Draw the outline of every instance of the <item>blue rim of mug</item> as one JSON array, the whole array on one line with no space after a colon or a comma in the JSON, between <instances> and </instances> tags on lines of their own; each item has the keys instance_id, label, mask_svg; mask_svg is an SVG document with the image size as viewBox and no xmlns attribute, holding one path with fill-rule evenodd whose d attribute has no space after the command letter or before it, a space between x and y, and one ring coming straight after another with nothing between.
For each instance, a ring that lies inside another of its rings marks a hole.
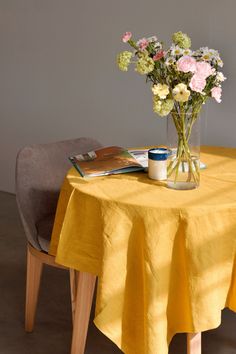
<instances>
[{"instance_id":1,"label":"blue rim of mug","mask_svg":"<svg viewBox=\"0 0 236 354\"><path fill-rule=\"evenodd\" d=\"M169 156L171 151L169 149L165 148L153 148L148 150L148 158L152 160L158 161L162 161L167 160L168 156Z\"/></svg>"}]
</instances>

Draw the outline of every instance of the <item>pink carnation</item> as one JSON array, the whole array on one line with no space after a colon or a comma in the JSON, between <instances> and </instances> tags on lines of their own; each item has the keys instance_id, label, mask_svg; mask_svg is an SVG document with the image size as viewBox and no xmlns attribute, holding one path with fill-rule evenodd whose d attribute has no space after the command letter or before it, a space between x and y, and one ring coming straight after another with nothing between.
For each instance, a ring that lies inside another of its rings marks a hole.
<instances>
[{"instance_id":1,"label":"pink carnation","mask_svg":"<svg viewBox=\"0 0 236 354\"><path fill-rule=\"evenodd\" d=\"M199 77L200 76L205 79L214 73L213 72L211 65L209 63L201 61L202 62L197 62L196 65L196 73Z\"/></svg>"},{"instance_id":2,"label":"pink carnation","mask_svg":"<svg viewBox=\"0 0 236 354\"><path fill-rule=\"evenodd\" d=\"M129 41L132 36L132 33L130 32L125 32L122 37L122 41L125 43Z\"/></svg>"},{"instance_id":3,"label":"pink carnation","mask_svg":"<svg viewBox=\"0 0 236 354\"><path fill-rule=\"evenodd\" d=\"M153 56L153 60L156 61L160 60L163 56L164 58L165 52L162 50L160 51Z\"/></svg>"},{"instance_id":4,"label":"pink carnation","mask_svg":"<svg viewBox=\"0 0 236 354\"><path fill-rule=\"evenodd\" d=\"M194 73L196 70L196 60L190 56L182 56L177 62L177 68L179 71L186 72L184 73L190 72Z\"/></svg>"},{"instance_id":5,"label":"pink carnation","mask_svg":"<svg viewBox=\"0 0 236 354\"><path fill-rule=\"evenodd\" d=\"M147 47L149 43L149 41L145 38L140 39L137 43L138 47L139 45L140 50L145 50Z\"/></svg>"},{"instance_id":6,"label":"pink carnation","mask_svg":"<svg viewBox=\"0 0 236 354\"><path fill-rule=\"evenodd\" d=\"M196 74L195 73L192 77L189 85L192 90L196 92L202 93L202 92L206 85L206 81L205 78L200 76Z\"/></svg>"},{"instance_id":7,"label":"pink carnation","mask_svg":"<svg viewBox=\"0 0 236 354\"><path fill-rule=\"evenodd\" d=\"M219 104L221 101L221 97L222 91L221 87L213 87L211 90L211 95Z\"/></svg>"}]
</instances>

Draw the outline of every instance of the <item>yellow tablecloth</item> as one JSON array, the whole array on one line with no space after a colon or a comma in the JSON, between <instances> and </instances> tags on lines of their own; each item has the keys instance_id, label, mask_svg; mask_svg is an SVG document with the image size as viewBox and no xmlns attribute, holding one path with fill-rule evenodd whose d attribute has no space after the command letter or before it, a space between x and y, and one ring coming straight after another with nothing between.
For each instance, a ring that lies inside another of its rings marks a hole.
<instances>
[{"instance_id":1,"label":"yellow tablecloth","mask_svg":"<svg viewBox=\"0 0 236 354\"><path fill-rule=\"evenodd\" d=\"M235 255L236 243L236 148L202 147L201 160L207 164L207 169L202 171L200 188L190 191L178 191L169 189L160 183L149 179L145 173L136 173L86 179L81 178L74 168L70 170L62 187L52 238L50 253L56 256L56 261L63 265L83 271L94 273L99 276L95 321L96 326L127 354L168 354L168 343L176 332L198 332L218 327L221 321L221 310L226 306L236 312L236 259Z\"/></svg>"}]
</instances>

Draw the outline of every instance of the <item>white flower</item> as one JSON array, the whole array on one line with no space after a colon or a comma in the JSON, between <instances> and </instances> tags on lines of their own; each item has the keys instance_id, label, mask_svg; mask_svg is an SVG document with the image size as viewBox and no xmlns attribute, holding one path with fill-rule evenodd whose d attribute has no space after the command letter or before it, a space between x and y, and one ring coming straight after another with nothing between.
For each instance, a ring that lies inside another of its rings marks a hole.
<instances>
[{"instance_id":1,"label":"white flower","mask_svg":"<svg viewBox=\"0 0 236 354\"><path fill-rule=\"evenodd\" d=\"M210 49L207 47L201 47L200 49L193 53L196 54L194 55L201 56L201 59L207 61L216 61L220 60L219 52L218 51L214 49Z\"/></svg>"},{"instance_id":2,"label":"white flower","mask_svg":"<svg viewBox=\"0 0 236 354\"><path fill-rule=\"evenodd\" d=\"M201 50L199 49L194 51L193 51L192 55L195 56L201 56L202 54Z\"/></svg>"},{"instance_id":3,"label":"white flower","mask_svg":"<svg viewBox=\"0 0 236 354\"><path fill-rule=\"evenodd\" d=\"M160 42L156 42L155 45L156 48L162 49L163 46L162 45Z\"/></svg>"},{"instance_id":4,"label":"white flower","mask_svg":"<svg viewBox=\"0 0 236 354\"><path fill-rule=\"evenodd\" d=\"M207 47L201 47L195 51L194 52L193 54L197 56L209 55L207 54L211 55L209 53L209 48Z\"/></svg>"},{"instance_id":5,"label":"white flower","mask_svg":"<svg viewBox=\"0 0 236 354\"><path fill-rule=\"evenodd\" d=\"M190 95L190 91L188 90L186 85L182 83L176 85L173 90L173 95L175 100L179 102L184 102L188 101L188 99Z\"/></svg>"},{"instance_id":6,"label":"white flower","mask_svg":"<svg viewBox=\"0 0 236 354\"><path fill-rule=\"evenodd\" d=\"M220 82L222 82L226 80L226 78L222 72L218 72L216 75L216 80Z\"/></svg>"},{"instance_id":7,"label":"white flower","mask_svg":"<svg viewBox=\"0 0 236 354\"><path fill-rule=\"evenodd\" d=\"M152 91L154 95L158 95L160 99L165 99L169 93L169 88L166 84L162 84L158 83L159 84L153 85L152 90Z\"/></svg>"},{"instance_id":8,"label":"white flower","mask_svg":"<svg viewBox=\"0 0 236 354\"><path fill-rule=\"evenodd\" d=\"M205 54L202 56L202 60L207 61L207 62L211 61L211 58L209 54Z\"/></svg>"},{"instance_id":9,"label":"white flower","mask_svg":"<svg viewBox=\"0 0 236 354\"><path fill-rule=\"evenodd\" d=\"M211 61L212 57L210 52L208 51L206 51L202 53L201 59L205 61Z\"/></svg>"},{"instance_id":10,"label":"white flower","mask_svg":"<svg viewBox=\"0 0 236 354\"><path fill-rule=\"evenodd\" d=\"M217 61L217 65L220 67L223 67L223 61L219 58Z\"/></svg>"},{"instance_id":11,"label":"white flower","mask_svg":"<svg viewBox=\"0 0 236 354\"><path fill-rule=\"evenodd\" d=\"M179 56L183 54L183 49L178 46L172 45L170 48L171 55L174 56Z\"/></svg>"},{"instance_id":12,"label":"white flower","mask_svg":"<svg viewBox=\"0 0 236 354\"><path fill-rule=\"evenodd\" d=\"M201 53L209 52L209 48L207 47L200 47L199 50Z\"/></svg>"},{"instance_id":13,"label":"white flower","mask_svg":"<svg viewBox=\"0 0 236 354\"><path fill-rule=\"evenodd\" d=\"M192 50L188 49L184 49L183 51L183 55L186 56L191 56L193 54Z\"/></svg>"},{"instance_id":14,"label":"white flower","mask_svg":"<svg viewBox=\"0 0 236 354\"><path fill-rule=\"evenodd\" d=\"M212 58L218 59L219 57L219 52L218 51L213 49L209 49L208 51Z\"/></svg>"},{"instance_id":15,"label":"white flower","mask_svg":"<svg viewBox=\"0 0 236 354\"><path fill-rule=\"evenodd\" d=\"M165 64L168 66L173 65L177 62L176 61L174 57L168 57L165 62Z\"/></svg>"},{"instance_id":16,"label":"white flower","mask_svg":"<svg viewBox=\"0 0 236 354\"><path fill-rule=\"evenodd\" d=\"M147 40L150 42L157 42L157 40L158 40L156 36L150 36L152 37L148 37Z\"/></svg>"},{"instance_id":17,"label":"white flower","mask_svg":"<svg viewBox=\"0 0 236 354\"><path fill-rule=\"evenodd\" d=\"M152 43L152 45L153 45L155 49L162 49L163 46L162 45L159 41L158 43L158 40L156 36L151 37L147 38L150 43Z\"/></svg>"}]
</instances>

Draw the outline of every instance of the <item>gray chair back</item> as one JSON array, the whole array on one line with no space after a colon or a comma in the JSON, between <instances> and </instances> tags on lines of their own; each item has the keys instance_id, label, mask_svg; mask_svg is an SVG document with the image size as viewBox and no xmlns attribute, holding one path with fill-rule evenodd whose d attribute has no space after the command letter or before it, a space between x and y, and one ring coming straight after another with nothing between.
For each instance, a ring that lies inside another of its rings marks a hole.
<instances>
[{"instance_id":1,"label":"gray chair back","mask_svg":"<svg viewBox=\"0 0 236 354\"><path fill-rule=\"evenodd\" d=\"M40 145L34 145L25 147L20 150L17 156L16 163L16 195L17 203L21 219L27 238L31 245L37 249L42 250L38 241L36 226L37 222L50 215L55 213L61 186L67 172L72 165L68 159L69 156L90 151L98 148L102 146L98 141L90 138L80 138L76 139Z\"/></svg>"}]
</instances>

